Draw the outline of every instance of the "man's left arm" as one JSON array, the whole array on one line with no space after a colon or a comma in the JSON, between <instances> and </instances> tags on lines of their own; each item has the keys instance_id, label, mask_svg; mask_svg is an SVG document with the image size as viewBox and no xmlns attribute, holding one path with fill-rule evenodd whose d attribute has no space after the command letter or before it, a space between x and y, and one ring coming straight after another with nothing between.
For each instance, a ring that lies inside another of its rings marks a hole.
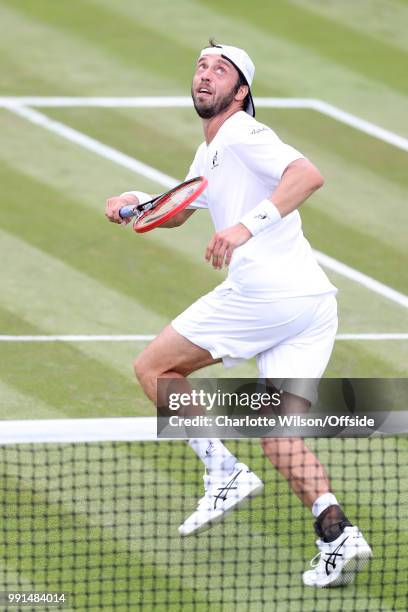
<instances>
[{"instance_id":1,"label":"man's left arm","mask_svg":"<svg viewBox=\"0 0 408 612\"><path fill-rule=\"evenodd\" d=\"M285 170L279 183L274 191L269 198L280 214L281 218L289 214L299 207L310 195L323 186L324 180L320 172L311 162L304 158L301 158L289 164Z\"/></svg>"},{"instance_id":2,"label":"man's left arm","mask_svg":"<svg viewBox=\"0 0 408 612\"><path fill-rule=\"evenodd\" d=\"M324 184L324 180L318 169L304 157L290 163L286 168L276 188L268 198L259 204L238 223L231 227L216 233L208 244L205 255L206 261L211 261L214 268L221 269L224 263L228 267L234 250L271 224L276 223L299 207L309 196Z\"/></svg>"}]
</instances>

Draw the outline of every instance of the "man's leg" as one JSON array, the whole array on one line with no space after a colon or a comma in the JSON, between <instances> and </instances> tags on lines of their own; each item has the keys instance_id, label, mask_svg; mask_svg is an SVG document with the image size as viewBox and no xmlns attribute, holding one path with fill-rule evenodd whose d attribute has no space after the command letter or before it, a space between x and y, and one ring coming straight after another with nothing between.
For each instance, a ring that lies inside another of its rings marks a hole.
<instances>
[{"instance_id":1,"label":"man's leg","mask_svg":"<svg viewBox=\"0 0 408 612\"><path fill-rule=\"evenodd\" d=\"M203 477L206 493L198 505L197 510L179 527L180 535L190 535L206 529L223 519L226 513L241 505L244 500L260 493L263 488L263 482L245 465L237 462L236 458L218 439L192 439L188 443L204 464L209 474ZM169 324L149 345L134 362L135 373L146 395L155 403L156 399L164 405L167 397L157 398L157 378L177 380L179 392L189 392L191 388L186 377L194 371L221 361L220 359L213 359L208 351L196 345L177 332Z\"/></svg>"},{"instance_id":2,"label":"man's leg","mask_svg":"<svg viewBox=\"0 0 408 612\"><path fill-rule=\"evenodd\" d=\"M292 490L300 499L305 506L311 508L317 499L330 491L330 486L327 474L323 466L314 454L307 447L301 438L265 438L260 441L265 454L270 461L288 482Z\"/></svg>"},{"instance_id":3,"label":"man's leg","mask_svg":"<svg viewBox=\"0 0 408 612\"><path fill-rule=\"evenodd\" d=\"M301 438L263 438L261 444L265 454L274 466L287 481L292 490L300 499L304 505L312 510L313 515L317 518L316 529L326 542L335 541L343 531L345 526L351 526L332 492L327 474L322 464Z\"/></svg>"},{"instance_id":4,"label":"man's leg","mask_svg":"<svg viewBox=\"0 0 408 612\"><path fill-rule=\"evenodd\" d=\"M220 359L213 359L208 351L194 344L174 330L171 325L167 325L162 331L142 352L134 362L135 373L146 395L155 403L157 397L157 378L184 379L193 372L204 367L220 362Z\"/></svg>"},{"instance_id":5,"label":"man's leg","mask_svg":"<svg viewBox=\"0 0 408 612\"><path fill-rule=\"evenodd\" d=\"M320 555L319 562L303 574L304 583L309 586L324 587L343 586L353 581L356 573L362 570L372 556L371 550L358 528L352 525L343 512L335 496L331 491L329 481L323 465L299 438L262 439L262 446L267 457L287 481L290 487L306 506L311 509L316 519L315 530L319 537L318 544Z\"/></svg>"},{"instance_id":6,"label":"man's leg","mask_svg":"<svg viewBox=\"0 0 408 612\"><path fill-rule=\"evenodd\" d=\"M356 573L364 567L372 554L369 546L357 528L348 521L331 489L328 477L322 464L300 438L268 438L261 441L266 456L287 481L293 491L312 512L316 520L314 526L319 537L318 544L320 553L319 563L303 574L303 580L306 585L320 587L345 585L352 581ZM335 310L329 299L323 297L320 309L316 313L316 320L305 331L258 356L257 360L261 378L306 378L318 380L322 376L330 357L334 341L337 325ZM289 401L283 406L286 413L303 413L309 410L311 398L314 394L309 392L303 397L287 393Z\"/></svg>"},{"instance_id":7,"label":"man's leg","mask_svg":"<svg viewBox=\"0 0 408 612\"><path fill-rule=\"evenodd\" d=\"M350 525L331 490L329 479L324 466L304 442L302 438L291 437L293 438L261 438L261 445L268 459L287 481L292 490L300 499L305 506L311 509L314 516L318 519L324 539L328 541L335 540L341 533L344 526ZM284 393L281 410L282 414L305 414L309 409L311 404L307 399L288 393ZM324 512L330 507L332 507L330 511Z\"/></svg>"},{"instance_id":8,"label":"man's leg","mask_svg":"<svg viewBox=\"0 0 408 612\"><path fill-rule=\"evenodd\" d=\"M157 378L178 380L177 388L180 393L184 392L189 393L191 389L186 377L193 372L207 366L220 362L221 360L215 360L208 351L194 344L174 330L171 325L167 325L163 330L145 349L134 362L135 373L145 393L154 404L156 400L164 406L167 402L167 397L157 398ZM209 471L215 469L222 470L225 461L228 473L232 472L234 466L237 460L219 440L199 439L189 440L190 445L199 458L203 461Z\"/></svg>"}]
</instances>

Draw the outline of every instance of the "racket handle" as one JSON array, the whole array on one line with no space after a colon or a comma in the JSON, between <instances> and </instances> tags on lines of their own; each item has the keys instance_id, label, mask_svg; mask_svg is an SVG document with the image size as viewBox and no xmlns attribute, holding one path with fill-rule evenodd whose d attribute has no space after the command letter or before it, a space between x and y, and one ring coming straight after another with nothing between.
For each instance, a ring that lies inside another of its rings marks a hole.
<instances>
[{"instance_id":1,"label":"racket handle","mask_svg":"<svg viewBox=\"0 0 408 612\"><path fill-rule=\"evenodd\" d=\"M137 212L135 205L124 205L119 211L119 216L123 219L135 216Z\"/></svg>"}]
</instances>

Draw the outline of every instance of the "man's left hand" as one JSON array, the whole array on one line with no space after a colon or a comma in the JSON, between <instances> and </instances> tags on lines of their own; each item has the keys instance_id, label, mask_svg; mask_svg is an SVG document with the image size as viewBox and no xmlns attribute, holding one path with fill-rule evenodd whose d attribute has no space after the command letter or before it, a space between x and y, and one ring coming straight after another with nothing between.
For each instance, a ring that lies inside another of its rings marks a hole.
<instances>
[{"instance_id":1,"label":"man's left hand","mask_svg":"<svg viewBox=\"0 0 408 612\"><path fill-rule=\"evenodd\" d=\"M239 223L231 227L216 233L210 241L206 249L205 258L208 262L212 260L212 266L216 269L221 269L224 263L228 267L234 250L249 240L252 236L251 232L242 224Z\"/></svg>"}]
</instances>

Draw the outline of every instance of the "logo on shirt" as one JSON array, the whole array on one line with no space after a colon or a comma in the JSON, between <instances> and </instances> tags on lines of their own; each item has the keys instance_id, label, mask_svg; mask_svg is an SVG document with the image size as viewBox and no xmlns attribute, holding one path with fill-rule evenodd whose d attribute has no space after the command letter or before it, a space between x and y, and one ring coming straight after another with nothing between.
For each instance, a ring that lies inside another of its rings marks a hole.
<instances>
[{"instance_id":1,"label":"logo on shirt","mask_svg":"<svg viewBox=\"0 0 408 612\"><path fill-rule=\"evenodd\" d=\"M212 160L212 164L211 169L213 169L219 166L218 155L218 151L216 151L214 155Z\"/></svg>"},{"instance_id":2,"label":"logo on shirt","mask_svg":"<svg viewBox=\"0 0 408 612\"><path fill-rule=\"evenodd\" d=\"M255 129L254 129L249 133L252 135L254 135L264 131L269 131L269 128L265 126L263 126L263 127Z\"/></svg>"}]
</instances>

